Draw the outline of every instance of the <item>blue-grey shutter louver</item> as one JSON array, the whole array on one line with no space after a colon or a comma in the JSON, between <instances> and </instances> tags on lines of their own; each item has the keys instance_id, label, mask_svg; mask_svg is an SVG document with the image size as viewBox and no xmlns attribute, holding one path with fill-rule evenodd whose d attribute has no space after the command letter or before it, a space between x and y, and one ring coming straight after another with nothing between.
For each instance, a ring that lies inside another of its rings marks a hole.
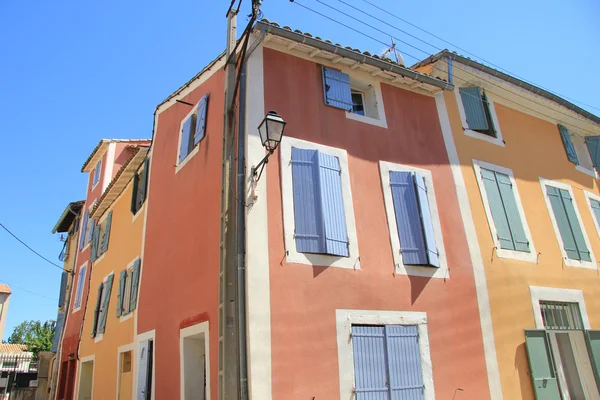
<instances>
[{"instance_id":1,"label":"blue-grey shutter louver","mask_svg":"<svg viewBox=\"0 0 600 400\"><path fill-rule=\"evenodd\" d=\"M417 196L419 203L421 215L421 220L423 228L429 264L435 267L439 267L440 266L438 249L436 244L430 207L429 201L427 195L427 188L423 177L419 174L415 172L414 176L416 188Z\"/></svg>"},{"instance_id":2,"label":"blue-grey shutter louver","mask_svg":"<svg viewBox=\"0 0 600 400\"><path fill-rule=\"evenodd\" d=\"M84 247L86 242L86 237L88 220L89 216L88 215L88 211L86 210L84 214L83 221L80 227L80 239L79 248L81 251Z\"/></svg>"},{"instance_id":3,"label":"blue-grey shutter louver","mask_svg":"<svg viewBox=\"0 0 600 400\"><path fill-rule=\"evenodd\" d=\"M503 205L508 221L515 251L530 252L530 245L524 229L516 200L516 198L512 183L508 175L495 171L495 173Z\"/></svg>"},{"instance_id":4,"label":"blue-grey shutter louver","mask_svg":"<svg viewBox=\"0 0 600 400\"><path fill-rule=\"evenodd\" d=\"M105 223L105 226L99 254L102 254L106 252L108 248L112 221L112 215L113 211L111 210L107 216Z\"/></svg>"},{"instance_id":5,"label":"blue-grey shutter louver","mask_svg":"<svg viewBox=\"0 0 600 400\"><path fill-rule=\"evenodd\" d=\"M194 137L194 146L198 144L205 136L206 124L206 120L208 104L209 95L205 94L202 98L198 104L197 109L197 113L195 130Z\"/></svg>"},{"instance_id":6,"label":"blue-grey shutter louver","mask_svg":"<svg viewBox=\"0 0 600 400\"><path fill-rule=\"evenodd\" d=\"M469 129L476 130L488 130L489 126L487 121L485 109L487 106L483 101L481 92L479 87L461 87L459 89L468 126Z\"/></svg>"},{"instance_id":7,"label":"blue-grey shutter louver","mask_svg":"<svg viewBox=\"0 0 600 400\"><path fill-rule=\"evenodd\" d=\"M419 209L413 176L412 172L404 172L390 171L390 183L400 243L400 250L404 264L413 265L428 264L427 254Z\"/></svg>"},{"instance_id":8,"label":"blue-grey shutter louver","mask_svg":"<svg viewBox=\"0 0 600 400\"><path fill-rule=\"evenodd\" d=\"M562 125L558 124L558 127L561 137L567 156L569 160L577 165L579 165L578 157L575 148L571 139L570 134L567 128Z\"/></svg>"},{"instance_id":9,"label":"blue-grey shutter louver","mask_svg":"<svg viewBox=\"0 0 600 400\"><path fill-rule=\"evenodd\" d=\"M582 232L575 214L574 207L568 191L550 186L546 186L547 192L563 244L565 250L569 259L591 261L590 254L584 241Z\"/></svg>"},{"instance_id":10,"label":"blue-grey shutter louver","mask_svg":"<svg viewBox=\"0 0 600 400\"><path fill-rule=\"evenodd\" d=\"M59 312L57 316L54 335L53 338L51 351L55 353L57 352L59 345L59 343L63 328L64 324L65 317L65 313L63 312Z\"/></svg>"},{"instance_id":11,"label":"blue-grey shutter louver","mask_svg":"<svg viewBox=\"0 0 600 400\"><path fill-rule=\"evenodd\" d=\"M325 104L334 107L346 110L351 112L353 106L351 91L350 79L349 75L339 71L323 67L322 72L324 96Z\"/></svg>"},{"instance_id":12,"label":"blue-grey shutter louver","mask_svg":"<svg viewBox=\"0 0 600 400\"><path fill-rule=\"evenodd\" d=\"M61 280L59 298L58 306L59 308L63 307L66 295L66 288L68 280L69 273L67 271L63 271L61 275Z\"/></svg>"},{"instance_id":13,"label":"blue-grey shutter louver","mask_svg":"<svg viewBox=\"0 0 600 400\"><path fill-rule=\"evenodd\" d=\"M181 138L179 158L180 163L186 158L189 153L190 149L189 148L191 136L193 133L193 116L190 116L184 123L182 127L181 134Z\"/></svg>"},{"instance_id":14,"label":"blue-grey shutter louver","mask_svg":"<svg viewBox=\"0 0 600 400\"><path fill-rule=\"evenodd\" d=\"M574 238L576 247L579 254L579 259L583 261L591 261L591 254L586 245L582 229L579 222L574 206L574 201L567 190L560 189L561 196L565 209L566 214L569 220L569 224Z\"/></svg>"},{"instance_id":15,"label":"blue-grey shutter louver","mask_svg":"<svg viewBox=\"0 0 600 400\"><path fill-rule=\"evenodd\" d=\"M495 227L498 241L499 241L501 249L511 250L515 250L515 246L513 241L508 219L506 214L497 182L495 173L496 172L481 168L481 173L488 201Z\"/></svg>"},{"instance_id":16,"label":"blue-grey shutter louver","mask_svg":"<svg viewBox=\"0 0 600 400\"><path fill-rule=\"evenodd\" d=\"M383 326L355 326L352 326L352 339L354 362L356 400L389 400L389 392L387 368L387 361L385 343L385 332Z\"/></svg>"},{"instance_id":17,"label":"blue-grey shutter louver","mask_svg":"<svg viewBox=\"0 0 600 400\"><path fill-rule=\"evenodd\" d=\"M387 355L389 367L389 383L391 391L391 399L401 399L420 400L424 399L424 386L422 368L422 363L419 345L419 338L417 326L411 325L404 326L400 325L389 325L385 327L386 339Z\"/></svg>"},{"instance_id":18,"label":"blue-grey shutter louver","mask_svg":"<svg viewBox=\"0 0 600 400\"><path fill-rule=\"evenodd\" d=\"M596 170L600 172L600 136L589 136L585 138L587 147Z\"/></svg>"},{"instance_id":19,"label":"blue-grey shutter louver","mask_svg":"<svg viewBox=\"0 0 600 400\"><path fill-rule=\"evenodd\" d=\"M595 218L598 225L600 226L600 202L599 202L595 200L590 200L591 207Z\"/></svg>"},{"instance_id":20,"label":"blue-grey shutter louver","mask_svg":"<svg viewBox=\"0 0 600 400\"><path fill-rule=\"evenodd\" d=\"M337 157L318 152L319 170L319 177L323 224L324 228L325 250L327 254L337 255L347 257L349 256L348 242L348 238L342 193L341 172L339 161Z\"/></svg>"}]
</instances>

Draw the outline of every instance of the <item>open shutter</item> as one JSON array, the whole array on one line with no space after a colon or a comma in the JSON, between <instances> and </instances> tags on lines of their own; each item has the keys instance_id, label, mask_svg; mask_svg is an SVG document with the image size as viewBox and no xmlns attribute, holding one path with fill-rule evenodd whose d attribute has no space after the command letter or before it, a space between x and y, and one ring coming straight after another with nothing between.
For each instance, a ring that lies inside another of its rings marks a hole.
<instances>
[{"instance_id":1,"label":"open shutter","mask_svg":"<svg viewBox=\"0 0 600 400\"><path fill-rule=\"evenodd\" d=\"M102 310L98 323L98 333L103 334L105 331L107 318L113 281L114 275L112 274L107 277L104 287L105 292L103 295Z\"/></svg>"},{"instance_id":2,"label":"open shutter","mask_svg":"<svg viewBox=\"0 0 600 400\"><path fill-rule=\"evenodd\" d=\"M89 217L89 213L86 209L83 219L83 221L80 228L80 238L79 249L82 250L85 245L86 241L87 227Z\"/></svg>"},{"instance_id":3,"label":"open shutter","mask_svg":"<svg viewBox=\"0 0 600 400\"><path fill-rule=\"evenodd\" d=\"M352 328L352 340L354 360L355 384L355 388L356 400L385 400L389 399L389 391L385 342L385 328L382 326L362 326L354 325Z\"/></svg>"},{"instance_id":4,"label":"open shutter","mask_svg":"<svg viewBox=\"0 0 600 400\"><path fill-rule=\"evenodd\" d=\"M547 192L558 227L560 235L562 239L565 250L569 259L579 260L580 258L573 234L570 227L569 219L565 210L559 189L552 186L546 186Z\"/></svg>"},{"instance_id":5,"label":"open shutter","mask_svg":"<svg viewBox=\"0 0 600 400\"><path fill-rule=\"evenodd\" d=\"M436 244L429 201L427 194L427 188L423 177L416 172L414 175L417 196L419 204L424 235L429 265L436 267L440 266L438 249Z\"/></svg>"},{"instance_id":6,"label":"open shutter","mask_svg":"<svg viewBox=\"0 0 600 400\"><path fill-rule=\"evenodd\" d=\"M530 245L524 229L516 200L515 189L508 175L498 172L494 172L496 177L501 198L505 214L506 214L514 248L517 251L530 252Z\"/></svg>"},{"instance_id":7,"label":"open shutter","mask_svg":"<svg viewBox=\"0 0 600 400\"><path fill-rule=\"evenodd\" d=\"M485 109L487 106L483 101L481 91L479 87L461 87L459 89L468 126L469 129L476 130L488 130L489 126L487 121Z\"/></svg>"},{"instance_id":8,"label":"open shutter","mask_svg":"<svg viewBox=\"0 0 600 400\"><path fill-rule=\"evenodd\" d=\"M586 245L582 229L574 207L574 202L567 190L559 189L569 223L570 228L572 232L576 247L579 254L579 259L583 261L591 261L591 254Z\"/></svg>"},{"instance_id":9,"label":"open shutter","mask_svg":"<svg viewBox=\"0 0 600 400\"><path fill-rule=\"evenodd\" d=\"M194 126L193 123L194 119L192 114L183 124L181 132L181 137L179 157L179 164L186 158L190 151L190 141L193 134L193 130Z\"/></svg>"},{"instance_id":10,"label":"open shutter","mask_svg":"<svg viewBox=\"0 0 600 400\"><path fill-rule=\"evenodd\" d=\"M297 252L311 253L324 253L326 249L324 241L322 215L319 187L319 176L318 153L316 150L309 150L293 148L291 157L294 205L295 236L296 248Z\"/></svg>"},{"instance_id":11,"label":"open shutter","mask_svg":"<svg viewBox=\"0 0 600 400\"><path fill-rule=\"evenodd\" d=\"M90 257L92 262L94 262L98 257L100 230L101 226L97 226L94 230L92 238L91 252L91 256Z\"/></svg>"},{"instance_id":12,"label":"open shutter","mask_svg":"<svg viewBox=\"0 0 600 400\"><path fill-rule=\"evenodd\" d=\"M146 198L148 182L149 164L149 160L147 157L144 162L142 173L139 182L138 193L137 198L138 202L138 206L136 211L140 209Z\"/></svg>"},{"instance_id":13,"label":"open shutter","mask_svg":"<svg viewBox=\"0 0 600 400\"><path fill-rule=\"evenodd\" d=\"M118 295L117 312L116 311L117 317L120 317L123 313L123 303L125 295L125 286L127 274L127 270L123 270L120 274L119 285Z\"/></svg>"},{"instance_id":14,"label":"open shutter","mask_svg":"<svg viewBox=\"0 0 600 400\"><path fill-rule=\"evenodd\" d=\"M88 229L86 235L86 244L87 244L92 241L95 227L96 227L95 223L96 223L95 219L89 219L88 224Z\"/></svg>"},{"instance_id":15,"label":"open shutter","mask_svg":"<svg viewBox=\"0 0 600 400\"><path fill-rule=\"evenodd\" d=\"M549 345L549 341L545 330L525 330L525 341L530 368L530 373L532 380L535 394L537 400L561 400L556 374Z\"/></svg>"},{"instance_id":16,"label":"open shutter","mask_svg":"<svg viewBox=\"0 0 600 400\"><path fill-rule=\"evenodd\" d=\"M341 174L341 170L338 157L333 156L318 152L320 192L325 242L325 252L328 254L349 257L349 245L343 201L342 193Z\"/></svg>"},{"instance_id":17,"label":"open shutter","mask_svg":"<svg viewBox=\"0 0 600 400\"><path fill-rule=\"evenodd\" d=\"M428 264L428 260L423 230L421 224L421 220L413 176L412 172L404 172L390 171L390 182L395 214L400 242L400 250L404 264L413 265L417 265Z\"/></svg>"},{"instance_id":18,"label":"open shutter","mask_svg":"<svg viewBox=\"0 0 600 400\"><path fill-rule=\"evenodd\" d=\"M390 399L399 399L424 400L424 386L422 368L422 363L419 345L418 326L410 325L389 325L385 327L386 338L387 356L389 368L389 384L392 395Z\"/></svg>"},{"instance_id":19,"label":"open shutter","mask_svg":"<svg viewBox=\"0 0 600 400\"><path fill-rule=\"evenodd\" d=\"M141 260L138 258L134 263L132 271L132 275L131 288L130 298L129 311L133 311L136 307L138 294L139 283L140 271Z\"/></svg>"},{"instance_id":20,"label":"open shutter","mask_svg":"<svg viewBox=\"0 0 600 400\"><path fill-rule=\"evenodd\" d=\"M579 165L578 157L573 143L571 139L570 134L568 130L565 126L558 124L558 127L561 137L566 153L568 160L578 165Z\"/></svg>"},{"instance_id":21,"label":"open shutter","mask_svg":"<svg viewBox=\"0 0 600 400\"><path fill-rule=\"evenodd\" d=\"M209 95L205 94L202 98L198 104L197 109L196 125L195 129L194 138L194 146L198 144L205 136L206 124L206 119L208 103Z\"/></svg>"},{"instance_id":22,"label":"open shutter","mask_svg":"<svg viewBox=\"0 0 600 400\"><path fill-rule=\"evenodd\" d=\"M133 181L132 192L131 205L130 209L134 216L137 212L137 201L138 187L140 178L138 173L137 172L134 174Z\"/></svg>"},{"instance_id":23,"label":"open shutter","mask_svg":"<svg viewBox=\"0 0 600 400\"><path fill-rule=\"evenodd\" d=\"M91 336L93 338L96 336L98 324L98 321L101 305L103 289L103 284L102 281L99 285L98 289L98 293L96 305L94 310L93 321Z\"/></svg>"},{"instance_id":24,"label":"open shutter","mask_svg":"<svg viewBox=\"0 0 600 400\"><path fill-rule=\"evenodd\" d=\"M351 91L350 79L349 75L339 71L323 67L322 72L324 94L325 104L334 107L349 111L351 111L353 106Z\"/></svg>"},{"instance_id":25,"label":"open shutter","mask_svg":"<svg viewBox=\"0 0 600 400\"><path fill-rule=\"evenodd\" d=\"M593 214L595 219L599 226L600 226L600 202L590 199L590 203Z\"/></svg>"},{"instance_id":26,"label":"open shutter","mask_svg":"<svg viewBox=\"0 0 600 400\"><path fill-rule=\"evenodd\" d=\"M585 141L587 146L592 160L595 168L598 171L600 171L600 136L586 136Z\"/></svg>"},{"instance_id":27,"label":"open shutter","mask_svg":"<svg viewBox=\"0 0 600 400\"><path fill-rule=\"evenodd\" d=\"M586 343L588 350L589 355L597 385L600 389L600 331L596 330L589 330L585 332Z\"/></svg>"},{"instance_id":28,"label":"open shutter","mask_svg":"<svg viewBox=\"0 0 600 400\"><path fill-rule=\"evenodd\" d=\"M483 168L480 170L488 201L495 227L498 241L499 241L501 249L515 250L515 246L513 242L508 219L505 211L497 181L495 172Z\"/></svg>"},{"instance_id":29,"label":"open shutter","mask_svg":"<svg viewBox=\"0 0 600 400\"><path fill-rule=\"evenodd\" d=\"M140 342L138 361L138 379L136 399L139 400L148 400L147 391L148 372L149 362L149 339L144 341Z\"/></svg>"},{"instance_id":30,"label":"open shutter","mask_svg":"<svg viewBox=\"0 0 600 400\"><path fill-rule=\"evenodd\" d=\"M60 287L59 298L58 307L60 308L64 306L64 303L66 295L66 288L68 280L69 274L67 271L63 271L61 275L61 282Z\"/></svg>"},{"instance_id":31,"label":"open shutter","mask_svg":"<svg viewBox=\"0 0 600 400\"><path fill-rule=\"evenodd\" d=\"M53 338L51 351L55 353L57 352L59 345L60 339L62 332L64 324L65 316L65 312L59 312L57 316L54 335Z\"/></svg>"},{"instance_id":32,"label":"open shutter","mask_svg":"<svg viewBox=\"0 0 600 400\"><path fill-rule=\"evenodd\" d=\"M111 228L112 218L113 211L110 211L105 221L105 227L103 235L102 246L100 253L101 254L102 254L107 251L108 246L109 242Z\"/></svg>"}]
</instances>

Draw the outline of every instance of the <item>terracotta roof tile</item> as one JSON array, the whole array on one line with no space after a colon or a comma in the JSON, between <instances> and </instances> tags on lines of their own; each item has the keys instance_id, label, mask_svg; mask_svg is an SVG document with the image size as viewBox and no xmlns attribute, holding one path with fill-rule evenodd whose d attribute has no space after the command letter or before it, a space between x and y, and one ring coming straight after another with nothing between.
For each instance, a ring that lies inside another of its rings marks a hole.
<instances>
[{"instance_id":1,"label":"terracotta roof tile","mask_svg":"<svg viewBox=\"0 0 600 400\"><path fill-rule=\"evenodd\" d=\"M25 352L27 348L27 346L26 345L18 344L0 344L0 353L8 353Z\"/></svg>"},{"instance_id":2,"label":"terracotta roof tile","mask_svg":"<svg viewBox=\"0 0 600 400\"><path fill-rule=\"evenodd\" d=\"M0 284L0 293L6 294L10 294L12 293L8 285L4 284Z\"/></svg>"}]
</instances>

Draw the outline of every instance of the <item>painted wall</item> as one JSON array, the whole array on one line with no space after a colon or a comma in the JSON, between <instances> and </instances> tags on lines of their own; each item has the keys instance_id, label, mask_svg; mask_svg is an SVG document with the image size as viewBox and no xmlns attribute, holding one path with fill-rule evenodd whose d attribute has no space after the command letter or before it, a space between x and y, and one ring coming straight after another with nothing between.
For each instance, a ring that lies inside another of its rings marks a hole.
<instances>
[{"instance_id":1,"label":"painted wall","mask_svg":"<svg viewBox=\"0 0 600 400\"><path fill-rule=\"evenodd\" d=\"M345 112L324 104L320 65L268 48L264 52L265 110L277 110L287 121L286 136L347 150L360 257L360 270L286 263L282 211L281 174L279 156L271 158L267 166L270 291L272 358L272 399L332 399L340 396L336 334L336 309L419 311L427 313L436 399L451 399L457 387L464 390L464 398L487 399L489 394L473 274L452 175L442 135L434 98L382 83L382 92L388 130L346 118ZM448 279L395 275L379 167L380 160L431 170L438 203L445 247L450 270ZM249 230L248 236L262 233Z\"/></svg>"},{"instance_id":2,"label":"painted wall","mask_svg":"<svg viewBox=\"0 0 600 400\"><path fill-rule=\"evenodd\" d=\"M445 96L450 121L468 194L487 279L493 328L503 394L505 399L534 399L525 347L523 329L536 328L529 286L577 289L582 289L592 329L600 328L600 278L596 270L570 267L565 266L539 181L539 177L570 184L573 190L575 202L583 220L583 226L591 243L591 252L600 257L600 240L583 190L598 194L598 186L594 178L578 170L568 160L555 122L546 121L518 111L500 103L498 98L488 92L488 96L492 99L505 143L505 148L464 135L454 92L448 92ZM473 166L473 159L512 169L534 244L540 260L534 263L494 257L494 243L490 231Z\"/></svg>"},{"instance_id":3,"label":"painted wall","mask_svg":"<svg viewBox=\"0 0 600 400\"><path fill-rule=\"evenodd\" d=\"M220 194L223 117L224 72L220 69L205 82L181 99L195 105L205 93L210 93L207 118L206 137L200 142L198 152L176 173L179 138L181 122L190 110L189 106L176 102L159 113L152 147L144 249L138 309L138 335L155 329L155 386L154 399L179 398L180 382L180 329L205 321L209 321L210 331L210 389L213 400L217 398L219 255Z\"/></svg>"},{"instance_id":4,"label":"painted wall","mask_svg":"<svg viewBox=\"0 0 600 400\"><path fill-rule=\"evenodd\" d=\"M6 321L8 310L9 303L10 293L0 293L0 337L3 337L3 333Z\"/></svg>"}]
</instances>

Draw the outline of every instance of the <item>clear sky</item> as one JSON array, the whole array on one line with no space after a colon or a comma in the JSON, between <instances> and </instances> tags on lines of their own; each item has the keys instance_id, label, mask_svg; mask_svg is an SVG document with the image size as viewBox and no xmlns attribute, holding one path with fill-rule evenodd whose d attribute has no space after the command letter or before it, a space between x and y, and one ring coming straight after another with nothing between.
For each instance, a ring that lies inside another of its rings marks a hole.
<instances>
[{"instance_id":1,"label":"clear sky","mask_svg":"<svg viewBox=\"0 0 600 400\"><path fill-rule=\"evenodd\" d=\"M200 70L224 49L226 25L225 13L230 1L184 0L173 1L137 0L73 1L1 0L0 8L0 221L39 252L56 262L63 245L51 231L68 202L83 199L87 178L80 172L81 166L101 138L150 138L155 106ZM500 1L460 0L453 2L438 0L426 1L370 0L386 10L534 83L591 106L600 108L600 80L592 69L600 64L600 53L597 48L600 37L600 3L596 0L506 0ZM13 290L3 339L8 338L14 326L26 319L56 319L60 271L35 256L0 229L0 282L10 284ZM380 54L381 44L314 14L287 0L263 0L262 10L266 18L341 44ZM408 54L421 58L449 46L370 6L362 0L343 0L433 44L429 46L378 22L369 22L426 52L421 52L399 42L398 46L409 66L415 62ZM387 43L388 37L339 14L315 0L297 0L305 5L346 23ZM337 0L321 0L365 21L370 20ZM246 23L250 0L244 0L238 21L240 31ZM585 107L598 115L598 108Z\"/></svg>"}]
</instances>

